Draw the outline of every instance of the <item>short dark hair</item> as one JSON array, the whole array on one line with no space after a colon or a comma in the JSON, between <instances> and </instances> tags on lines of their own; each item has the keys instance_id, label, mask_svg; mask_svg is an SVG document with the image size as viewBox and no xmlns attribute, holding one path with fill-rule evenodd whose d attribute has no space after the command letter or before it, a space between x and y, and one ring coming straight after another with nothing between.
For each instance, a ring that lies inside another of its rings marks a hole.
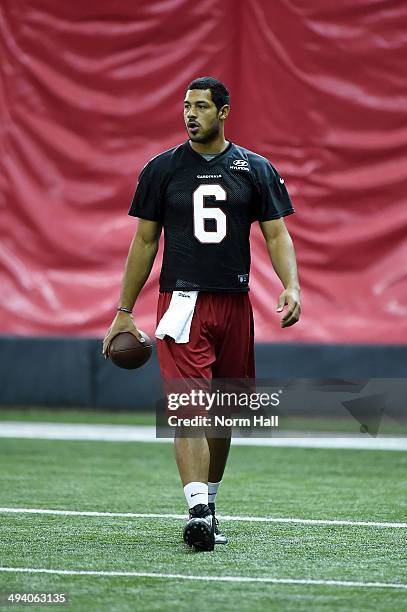
<instances>
[{"instance_id":1,"label":"short dark hair","mask_svg":"<svg viewBox=\"0 0 407 612\"><path fill-rule=\"evenodd\" d=\"M195 79L188 85L187 90L199 89L200 90L205 90L209 89L211 92L212 99L218 110L224 106L230 104L230 95L228 90L224 84L218 80L212 77L200 77Z\"/></svg>"}]
</instances>

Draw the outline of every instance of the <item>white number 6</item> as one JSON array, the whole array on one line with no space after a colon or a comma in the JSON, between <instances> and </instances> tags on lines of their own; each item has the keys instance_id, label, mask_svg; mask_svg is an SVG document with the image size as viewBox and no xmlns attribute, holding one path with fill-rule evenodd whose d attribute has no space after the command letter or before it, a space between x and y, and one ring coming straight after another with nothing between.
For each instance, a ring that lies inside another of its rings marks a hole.
<instances>
[{"instance_id":1,"label":"white number 6","mask_svg":"<svg viewBox=\"0 0 407 612\"><path fill-rule=\"evenodd\" d=\"M213 207L209 207L205 208L204 204L205 200L205 196L214 196L217 201L226 201L227 197L226 191L218 184L202 184L193 192L193 204L194 236L202 243L219 243L225 238L227 229L226 216L224 212L219 208ZM209 231L205 230L205 219L214 219L216 222L216 231Z\"/></svg>"}]
</instances>

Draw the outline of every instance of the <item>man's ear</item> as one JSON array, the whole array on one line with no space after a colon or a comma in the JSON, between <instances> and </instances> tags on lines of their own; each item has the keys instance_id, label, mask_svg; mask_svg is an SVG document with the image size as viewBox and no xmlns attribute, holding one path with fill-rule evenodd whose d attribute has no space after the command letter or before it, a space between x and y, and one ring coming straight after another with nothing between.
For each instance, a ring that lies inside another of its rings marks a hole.
<instances>
[{"instance_id":1,"label":"man's ear","mask_svg":"<svg viewBox=\"0 0 407 612\"><path fill-rule=\"evenodd\" d=\"M223 120L227 118L228 115L230 110L230 106L229 105L225 105L219 110L219 114L217 115L220 117L218 118Z\"/></svg>"}]
</instances>

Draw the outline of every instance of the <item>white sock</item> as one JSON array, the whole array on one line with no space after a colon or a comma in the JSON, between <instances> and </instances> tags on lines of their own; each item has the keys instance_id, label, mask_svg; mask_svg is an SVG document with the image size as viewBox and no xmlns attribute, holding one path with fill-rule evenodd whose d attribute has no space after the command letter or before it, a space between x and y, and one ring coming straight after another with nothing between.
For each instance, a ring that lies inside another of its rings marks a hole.
<instances>
[{"instance_id":1,"label":"white sock","mask_svg":"<svg viewBox=\"0 0 407 612\"><path fill-rule=\"evenodd\" d=\"M221 481L217 482L208 482L208 503L215 503L215 500Z\"/></svg>"},{"instance_id":2,"label":"white sock","mask_svg":"<svg viewBox=\"0 0 407 612\"><path fill-rule=\"evenodd\" d=\"M208 504L208 486L206 483L198 482L191 482L184 486L184 492L189 509L193 508L196 504Z\"/></svg>"}]
</instances>

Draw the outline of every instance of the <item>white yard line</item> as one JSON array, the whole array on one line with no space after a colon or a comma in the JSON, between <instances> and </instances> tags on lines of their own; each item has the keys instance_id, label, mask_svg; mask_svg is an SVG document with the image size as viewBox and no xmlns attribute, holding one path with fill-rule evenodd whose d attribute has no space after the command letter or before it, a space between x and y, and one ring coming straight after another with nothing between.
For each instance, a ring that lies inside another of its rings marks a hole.
<instances>
[{"instance_id":1,"label":"white yard line","mask_svg":"<svg viewBox=\"0 0 407 612\"><path fill-rule=\"evenodd\" d=\"M134 577L162 579L204 581L227 582L256 583L262 583L292 585L331 586L353 588L380 588L407 589L407 584L399 583L373 582L330 580L296 579L264 577L238 576L222 576L171 574L129 571L113 571L79 570L49 569L41 568L24 568L0 567L0 572L19 573L29 573L61 575L71 575L73 576L82 575L112 577Z\"/></svg>"},{"instance_id":2,"label":"white yard line","mask_svg":"<svg viewBox=\"0 0 407 612\"><path fill-rule=\"evenodd\" d=\"M284 517L239 516L223 515L218 516L224 521L268 523L288 523L308 525L331 526L344 526L367 527L407 529L407 523L403 522L386 522L326 519L308 519ZM185 520L187 515L164 513L127 513L65 510L34 508L20 508L0 507L0 514L37 514L71 516L106 517L118 518L151 519L155 518L162 519L174 519Z\"/></svg>"},{"instance_id":3,"label":"white yard line","mask_svg":"<svg viewBox=\"0 0 407 612\"><path fill-rule=\"evenodd\" d=\"M0 421L0 438L19 438L61 440L77 440L123 442L139 442L172 443L172 438L156 438L156 427L146 426L87 424L76 424L37 422ZM238 446L293 447L300 448L347 449L402 451L407 451L407 436L397 436L381 435L375 438L362 434L323 432L318 433L294 432L279 430L274 430L272 438L233 438L233 445Z\"/></svg>"}]
</instances>

